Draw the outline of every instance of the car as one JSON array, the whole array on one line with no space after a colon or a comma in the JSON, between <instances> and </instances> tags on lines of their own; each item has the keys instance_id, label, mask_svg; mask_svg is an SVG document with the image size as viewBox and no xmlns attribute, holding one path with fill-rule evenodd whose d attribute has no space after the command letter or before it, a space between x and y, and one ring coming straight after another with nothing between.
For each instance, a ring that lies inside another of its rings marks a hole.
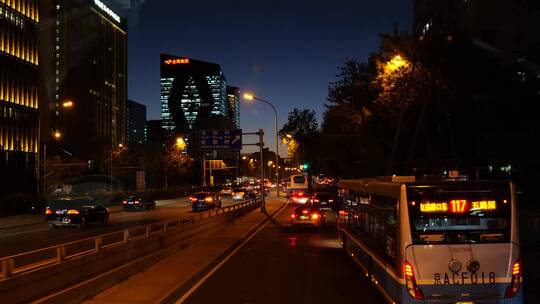
<instances>
[{"instance_id":1,"label":"car","mask_svg":"<svg viewBox=\"0 0 540 304\"><path fill-rule=\"evenodd\" d=\"M306 226L310 226L318 228L322 228L325 223L325 218L324 214L319 207L308 203L308 204L296 207L290 217L289 222L289 226L291 227Z\"/></svg>"},{"instance_id":2,"label":"car","mask_svg":"<svg viewBox=\"0 0 540 304\"><path fill-rule=\"evenodd\" d=\"M105 224L109 223L109 213L107 208L90 197L64 197L55 199L47 204L45 211L47 225L52 228L55 228L59 226L73 226L82 227L89 223L94 222Z\"/></svg>"},{"instance_id":3,"label":"car","mask_svg":"<svg viewBox=\"0 0 540 304\"><path fill-rule=\"evenodd\" d=\"M243 200L248 199L249 194L252 193L251 190L246 189L248 188L234 188L232 192L232 199L236 201L237 200Z\"/></svg>"},{"instance_id":4,"label":"car","mask_svg":"<svg viewBox=\"0 0 540 304\"><path fill-rule=\"evenodd\" d=\"M314 192L314 193L311 198L310 201L313 205L320 206L318 207L322 210L336 210L337 200L336 195L331 192Z\"/></svg>"},{"instance_id":5,"label":"car","mask_svg":"<svg viewBox=\"0 0 540 304\"><path fill-rule=\"evenodd\" d=\"M140 195L131 195L126 198L122 201L122 205L125 210L147 210L154 209L156 208L156 204L155 200L150 199L146 198Z\"/></svg>"},{"instance_id":6,"label":"car","mask_svg":"<svg viewBox=\"0 0 540 304\"><path fill-rule=\"evenodd\" d=\"M223 187L220 193L222 194L220 195L232 195L233 191L232 187L226 186L224 187Z\"/></svg>"},{"instance_id":7,"label":"car","mask_svg":"<svg viewBox=\"0 0 540 304\"><path fill-rule=\"evenodd\" d=\"M193 194L190 198L190 202L192 207L192 211L194 212L202 210L207 210L217 208L221 208L221 204L222 205L220 196L215 193L211 192L200 192Z\"/></svg>"},{"instance_id":8,"label":"car","mask_svg":"<svg viewBox=\"0 0 540 304\"><path fill-rule=\"evenodd\" d=\"M310 199L310 195L305 191L295 191L290 194L289 199L290 202L296 204L304 204L309 203Z\"/></svg>"}]
</instances>

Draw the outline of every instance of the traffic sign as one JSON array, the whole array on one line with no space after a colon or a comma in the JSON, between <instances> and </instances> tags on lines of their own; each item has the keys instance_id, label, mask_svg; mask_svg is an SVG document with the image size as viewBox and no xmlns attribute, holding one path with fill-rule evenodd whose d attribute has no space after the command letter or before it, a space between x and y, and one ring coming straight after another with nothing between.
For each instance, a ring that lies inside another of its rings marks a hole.
<instances>
[{"instance_id":1,"label":"traffic sign","mask_svg":"<svg viewBox=\"0 0 540 304\"><path fill-rule=\"evenodd\" d=\"M242 129L233 129L231 130L204 130L200 132L200 145L202 150L242 150Z\"/></svg>"}]
</instances>

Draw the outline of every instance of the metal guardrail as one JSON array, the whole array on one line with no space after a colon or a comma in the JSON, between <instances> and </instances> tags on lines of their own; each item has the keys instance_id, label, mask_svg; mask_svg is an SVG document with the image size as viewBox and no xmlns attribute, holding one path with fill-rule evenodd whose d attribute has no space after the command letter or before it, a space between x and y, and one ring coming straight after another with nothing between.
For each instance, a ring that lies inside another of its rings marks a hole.
<instances>
[{"instance_id":1,"label":"metal guardrail","mask_svg":"<svg viewBox=\"0 0 540 304\"><path fill-rule=\"evenodd\" d=\"M217 209L206 211L183 219L177 218L125 229L52 246L0 258L0 281L19 274L36 270L49 265L61 263L66 260L77 258L86 255L96 253L104 249L122 245L131 241L148 238L155 234L165 233L170 230L174 229L189 228L197 222L255 205L260 201L258 199L246 201L233 205Z\"/></svg>"}]
</instances>

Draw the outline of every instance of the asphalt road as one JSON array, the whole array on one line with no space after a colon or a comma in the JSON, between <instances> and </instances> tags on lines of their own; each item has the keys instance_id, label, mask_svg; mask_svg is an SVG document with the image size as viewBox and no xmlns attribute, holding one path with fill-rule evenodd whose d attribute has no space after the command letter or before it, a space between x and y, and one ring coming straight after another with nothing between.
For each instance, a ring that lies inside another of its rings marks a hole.
<instances>
[{"instance_id":1,"label":"asphalt road","mask_svg":"<svg viewBox=\"0 0 540 304\"><path fill-rule=\"evenodd\" d=\"M384 303L383 299L371 286L358 268L339 245L336 236L336 220L334 215L328 215L327 225L322 231L305 228L296 231L285 226L292 211L292 206L288 206L277 218L266 226L225 263L183 302L192 304L221 303L249 304L254 303L362 303Z\"/></svg>"},{"instance_id":2,"label":"asphalt road","mask_svg":"<svg viewBox=\"0 0 540 304\"><path fill-rule=\"evenodd\" d=\"M189 217L194 214L191 209L191 205L186 198L181 198L176 201L163 207L158 205L156 209L152 210L138 211L123 211L115 212L110 214L110 223L106 225L91 224L82 228L67 227L55 228L49 228L44 220L42 223L0 230L0 257L7 256L23 252L47 247L96 235L152 223L168 219ZM235 203L229 198L222 198L222 206L225 207Z\"/></svg>"}]
</instances>

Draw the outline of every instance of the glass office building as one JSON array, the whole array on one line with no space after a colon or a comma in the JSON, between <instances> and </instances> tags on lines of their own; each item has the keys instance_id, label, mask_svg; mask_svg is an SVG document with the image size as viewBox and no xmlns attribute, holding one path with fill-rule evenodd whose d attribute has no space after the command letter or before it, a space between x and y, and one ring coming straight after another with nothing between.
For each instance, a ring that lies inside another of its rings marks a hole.
<instances>
[{"instance_id":1,"label":"glass office building","mask_svg":"<svg viewBox=\"0 0 540 304\"><path fill-rule=\"evenodd\" d=\"M0 0L0 195L7 193L34 193L37 189L39 137L39 113L38 90L39 61L38 52L38 0Z\"/></svg>"},{"instance_id":2,"label":"glass office building","mask_svg":"<svg viewBox=\"0 0 540 304\"><path fill-rule=\"evenodd\" d=\"M183 57L179 57L165 54L161 54L160 58L161 74L161 107L162 127L170 134L175 131L186 134L195 127L197 120L207 117L220 115L228 117L228 105L226 79L221 69L220 65Z\"/></svg>"},{"instance_id":3,"label":"glass office building","mask_svg":"<svg viewBox=\"0 0 540 304\"><path fill-rule=\"evenodd\" d=\"M240 128L240 111L239 107L240 101L240 91L239 87L227 86L227 90L228 110L228 116L229 118L236 128Z\"/></svg>"}]
</instances>

